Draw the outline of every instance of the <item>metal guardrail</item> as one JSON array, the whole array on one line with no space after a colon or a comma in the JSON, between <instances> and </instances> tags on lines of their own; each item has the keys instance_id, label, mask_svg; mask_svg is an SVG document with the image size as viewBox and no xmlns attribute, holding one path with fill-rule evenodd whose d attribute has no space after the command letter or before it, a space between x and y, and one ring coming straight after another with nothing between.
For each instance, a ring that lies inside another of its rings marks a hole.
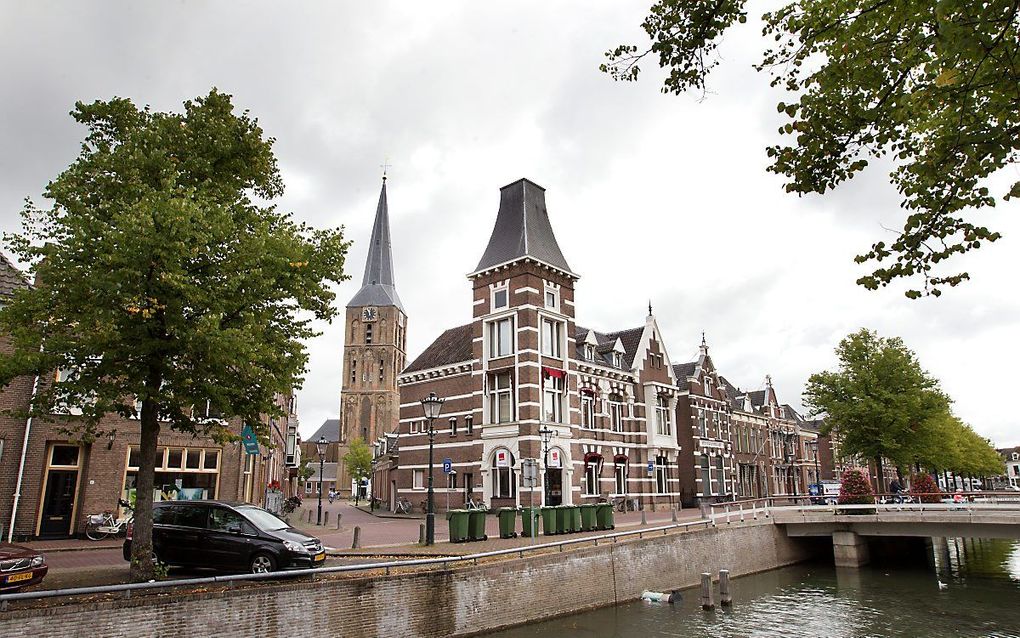
<instances>
[{"instance_id":1,"label":"metal guardrail","mask_svg":"<svg viewBox=\"0 0 1020 638\"><path fill-rule=\"evenodd\" d=\"M373 563L304 569L255 574L241 574L114 585L46 590L6 594L0 594L0 611L8 611L8 602L101 594L121 594L128 599L132 593L212 584L226 584L229 588L238 582L283 580L306 576L313 577L328 574L380 570L389 575L391 569L421 566L441 566L444 570L452 563L477 563L481 559L518 554L522 559L525 554L552 549L557 549L562 552L564 547L586 543L615 542L619 539L630 536L642 537L659 533L666 535L671 531L701 527L706 529L715 526L714 520L702 518L698 520L653 527L642 527L637 529L594 536L587 536L565 539L553 542L458 556L446 556L434 558L391 561Z\"/></svg>"},{"instance_id":2,"label":"metal guardrail","mask_svg":"<svg viewBox=\"0 0 1020 638\"><path fill-rule=\"evenodd\" d=\"M818 500L826 497L813 496L785 496L710 504L709 519L715 522L722 521L729 523L735 518L740 521L761 517L770 518L775 510L803 512L829 512L837 515L845 512L866 510L876 512L923 512L927 511L954 512L987 512L1020 511L1020 495L1013 493L972 492L968 493L916 495L923 497L937 496L940 500L934 503L914 502L877 502L873 504L847 504L829 503L817 504ZM879 498L885 497L893 498L897 495L878 494ZM960 500L953 500L958 495Z\"/></svg>"}]
</instances>

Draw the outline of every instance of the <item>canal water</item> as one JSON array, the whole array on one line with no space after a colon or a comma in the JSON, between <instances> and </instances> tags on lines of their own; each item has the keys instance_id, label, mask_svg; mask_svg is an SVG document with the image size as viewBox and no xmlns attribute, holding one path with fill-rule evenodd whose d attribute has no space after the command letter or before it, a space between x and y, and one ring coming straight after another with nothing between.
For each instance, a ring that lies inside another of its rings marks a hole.
<instances>
[{"instance_id":1,"label":"canal water","mask_svg":"<svg viewBox=\"0 0 1020 638\"><path fill-rule=\"evenodd\" d=\"M642 602L629 603L490 634L489 638L583 637L588 638L732 637L753 636L851 638L880 637L1020 637L1020 542L977 539L935 539L927 556L906 564L878 563L859 570L836 569L829 564L804 564L736 579L731 582L734 606L704 612L699 605L699 589L684 590L682 602L673 605Z\"/></svg>"}]
</instances>

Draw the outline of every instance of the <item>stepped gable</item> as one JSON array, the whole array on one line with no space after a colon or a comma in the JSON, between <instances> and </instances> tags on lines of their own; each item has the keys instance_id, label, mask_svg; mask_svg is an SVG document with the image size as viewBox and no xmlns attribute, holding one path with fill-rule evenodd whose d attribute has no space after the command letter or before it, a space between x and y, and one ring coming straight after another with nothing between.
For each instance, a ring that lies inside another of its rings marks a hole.
<instances>
[{"instance_id":1,"label":"stepped gable","mask_svg":"<svg viewBox=\"0 0 1020 638\"><path fill-rule=\"evenodd\" d=\"M575 277L564 257L553 232L545 202L545 189L529 180L522 178L500 189L500 204L495 224L486 249L475 270L475 274L502 265L526 258L530 258Z\"/></svg>"},{"instance_id":2,"label":"stepped gable","mask_svg":"<svg viewBox=\"0 0 1020 638\"><path fill-rule=\"evenodd\" d=\"M384 176L371 237L362 286L346 307L379 306L395 306L403 312L403 308L395 287L388 213L388 207L385 176Z\"/></svg>"},{"instance_id":3,"label":"stepped gable","mask_svg":"<svg viewBox=\"0 0 1020 638\"><path fill-rule=\"evenodd\" d=\"M402 373L406 373L440 367L457 363L465 362L473 360L472 341L472 323L449 329L444 332L417 357Z\"/></svg>"}]
</instances>

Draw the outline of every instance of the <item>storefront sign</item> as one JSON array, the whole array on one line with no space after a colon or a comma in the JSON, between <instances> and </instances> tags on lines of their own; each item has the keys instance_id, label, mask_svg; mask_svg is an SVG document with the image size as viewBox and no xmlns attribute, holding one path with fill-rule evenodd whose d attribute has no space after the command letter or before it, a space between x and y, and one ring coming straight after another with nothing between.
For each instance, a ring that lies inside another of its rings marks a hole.
<instances>
[{"instance_id":1,"label":"storefront sign","mask_svg":"<svg viewBox=\"0 0 1020 638\"><path fill-rule=\"evenodd\" d=\"M550 449L548 455L548 461L549 467L561 467L562 464L561 459L561 451L558 449Z\"/></svg>"},{"instance_id":2,"label":"storefront sign","mask_svg":"<svg viewBox=\"0 0 1020 638\"><path fill-rule=\"evenodd\" d=\"M706 448L722 449L725 447L725 443L723 441L703 440L700 443L701 447Z\"/></svg>"},{"instance_id":3,"label":"storefront sign","mask_svg":"<svg viewBox=\"0 0 1020 638\"><path fill-rule=\"evenodd\" d=\"M496 467L509 467L509 455L508 451L504 450L498 450L496 453Z\"/></svg>"}]
</instances>

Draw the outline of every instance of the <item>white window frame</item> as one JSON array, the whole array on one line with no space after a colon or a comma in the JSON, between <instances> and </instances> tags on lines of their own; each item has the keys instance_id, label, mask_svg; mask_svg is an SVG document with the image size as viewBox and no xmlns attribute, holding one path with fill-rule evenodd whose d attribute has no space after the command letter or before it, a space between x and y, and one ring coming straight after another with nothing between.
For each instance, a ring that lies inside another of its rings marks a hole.
<instances>
[{"instance_id":1,"label":"white window frame","mask_svg":"<svg viewBox=\"0 0 1020 638\"><path fill-rule=\"evenodd\" d=\"M488 348L488 358L498 358L513 355L515 351L514 344L514 321L512 316L506 316L500 318L494 319L486 323L486 333ZM506 326L506 331L504 335L502 327ZM505 343L503 337L507 337Z\"/></svg>"},{"instance_id":2,"label":"white window frame","mask_svg":"<svg viewBox=\"0 0 1020 638\"><path fill-rule=\"evenodd\" d=\"M614 483L617 494L623 494L627 493L628 467L626 462L622 463L616 462L614 468Z\"/></svg>"},{"instance_id":3,"label":"white window frame","mask_svg":"<svg viewBox=\"0 0 1020 638\"><path fill-rule=\"evenodd\" d=\"M509 288L508 284L501 284L503 285L496 286L492 288L490 302L491 311L494 312L501 309L509 307ZM500 305L497 302L497 295L502 292L504 296L504 303Z\"/></svg>"},{"instance_id":4,"label":"white window frame","mask_svg":"<svg viewBox=\"0 0 1020 638\"><path fill-rule=\"evenodd\" d=\"M586 360L595 361L595 348L590 344L584 344L584 356Z\"/></svg>"},{"instance_id":5,"label":"white window frame","mask_svg":"<svg viewBox=\"0 0 1020 638\"><path fill-rule=\"evenodd\" d=\"M595 396L586 392L581 392L581 428L595 429Z\"/></svg>"},{"instance_id":6,"label":"white window frame","mask_svg":"<svg viewBox=\"0 0 1020 638\"><path fill-rule=\"evenodd\" d=\"M495 372L489 374L488 411L489 423L508 423L514 421L513 376L510 370ZM505 416L500 406L500 398L506 395L507 411ZM504 388L499 385L500 379L505 379L507 384Z\"/></svg>"},{"instance_id":7,"label":"white window frame","mask_svg":"<svg viewBox=\"0 0 1020 638\"><path fill-rule=\"evenodd\" d=\"M553 319L544 317L541 320L541 351L543 355L559 359L562 358L563 344L563 322Z\"/></svg>"},{"instance_id":8,"label":"white window frame","mask_svg":"<svg viewBox=\"0 0 1020 638\"><path fill-rule=\"evenodd\" d=\"M514 467L514 456L507 450L500 448L506 451L509 462L508 467L497 467L496 462L497 453L493 452L492 459L490 466L492 474L492 490L491 494L492 498L511 499L516 497L516 473ZM507 488L505 495L503 488Z\"/></svg>"},{"instance_id":9,"label":"white window frame","mask_svg":"<svg viewBox=\"0 0 1020 638\"><path fill-rule=\"evenodd\" d=\"M413 474L412 479L413 480L412 485L413 489L424 489L425 485L424 470L422 469L416 469L412 470Z\"/></svg>"},{"instance_id":10,"label":"white window frame","mask_svg":"<svg viewBox=\"0 0 1020 638\"><path fill-rule=\"evenodd\" d=\"M597 496L600 494L599 487L600 479L597 462L586 462L585 465L585 496Z\"/></svg>"},{"instance_id":11,"label":"white window frame","mask_svg":"<svg viewBox=\"0 0 1020 638\"><path fill-rule=\"evenodd\" d=\"M563 411L564 377L544 376L543 383L543 401L542 420L551 423L563 423Z\"/></svg>"},{"instance_id":12,"label":"white window frame","mask_svg":"<svg viewBox=\"0 0 1020 638\"><path fill-rule=\"evenodd\" d=\"M656 414L656 433L660 435L664 435L668 436L673 434L672 425L672 421L670 417L670 401L668 397L659 394L656 398L655 412Z\"/></svg>"},{"instance_id":13,"label":"white window frame","mask_svg":"<svg viewBox=\"0 0 1020 638\"><path fill-rule=\"evenodd\" d=\"M668 475L668 459L664 456L656 456L655 468L656 492L660 494L669 492Z\"/></svg>"},{"instance_id":14,"label":"white window frame","mask_svg":"<svg viewBox=\"0 0 1020 638\"><path fill-rule=\"evenodd\" d=\"M623 358L621 353L613 351L612 356L612 362L614 367L623 368Z\"/></svg>"},{"instance_id":15,"label":"white window frame","mask_svg":"<svg viewBox=\"0 0 1020 638\"><path fill-rule=\"evenodd\" d=\"M559 313L560 303L559 291L553 286L546 285L543 300L544 307L545 307ZM550 304L550 295L553 301Z\"/></svg>"}]
</instances>

